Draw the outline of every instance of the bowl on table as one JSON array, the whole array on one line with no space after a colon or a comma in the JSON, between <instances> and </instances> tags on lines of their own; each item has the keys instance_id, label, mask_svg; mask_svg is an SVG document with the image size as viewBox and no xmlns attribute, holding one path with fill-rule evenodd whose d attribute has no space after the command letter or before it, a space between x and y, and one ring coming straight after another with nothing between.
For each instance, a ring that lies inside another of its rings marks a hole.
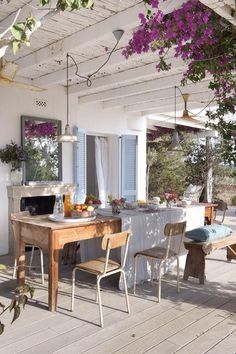
<instances>
[{"instance_id":1,"label":"bowl on table","mask_svg":"<svg viewBox=\"0 0 236 354\"><path fill-rule=\"evenodd\" d=\"M137 207L137 202L125 202L124 208L130 210L136 209Z\"/></svg>"},{"instance_id":2,"label":"bowl on table","mask_svg":"<svg viewBox=\"0 0 236 354\"><path fill-rule=\"evenodd\" d=\"M192 202L191 200L183 199L181 202L181 206L184 207L190 206Z\"/></svg>"}]
</instances>

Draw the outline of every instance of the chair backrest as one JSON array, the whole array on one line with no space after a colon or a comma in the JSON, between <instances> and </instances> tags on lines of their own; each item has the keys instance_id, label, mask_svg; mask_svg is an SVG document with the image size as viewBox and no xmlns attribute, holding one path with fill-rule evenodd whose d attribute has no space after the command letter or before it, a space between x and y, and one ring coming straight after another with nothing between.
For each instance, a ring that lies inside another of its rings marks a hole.
<instances>
[{"instance_id":1,"label":"chair backrest","mask_svg":"<svg viewBox=\"0 0 236 354\"><path fill-rule=\"evenodd\" d=\"M124 246L125 246L125 250L122 264L121 265L121 269L125 266L127 255L129 240L131 234L131 230L127 230L119 233L112 234L108 234L103 237L101 246L102 250L106 250L106 260L104 269L104 273L106 273L109 260L110 250Z\"/></svg>"},{"instance_id":2,"label":"chair backrest","mask_svg":"<svg viewBox=\"0 0 236 354\"><path fill-rule=\"evenodd\" d=\"M171 244L171 239L176 236L180 236L179 245L176 253L179 254L180 252L183 241L183 238L185 234L186 226L186 221L183 222L175 223L169 223L165 225L164 231L164 235L168 238L166 252L166 258L168 258Z\"/></svg>"},{"instance_id":3,"label":"chair backrest","mask_svg":"<svg viewBox=\"0 0 236 354\"><path fill-rule=\"evenodd\" d=\"M183 198L186 199L190 200L194 202L199 202L199 199L202 193L204 186L200 185L189 185L186 190L185 190L183 194Z\"/></svg>"},{"instance_id":4,"label":"chair backrest","mask_svg":"<svg viewBox=\"0 0 236 354\"><path fill-rule=\"evenodd\" d=\"M217 206L215 208L215 219L217 222L216 218L217 211L221 211L223 212L221 221L218 221L218 222L223 223L227 209L228 209L227 203L223 201L222 202L221 200L216 202L217 204Z\"/></svg>"}]
</instances>

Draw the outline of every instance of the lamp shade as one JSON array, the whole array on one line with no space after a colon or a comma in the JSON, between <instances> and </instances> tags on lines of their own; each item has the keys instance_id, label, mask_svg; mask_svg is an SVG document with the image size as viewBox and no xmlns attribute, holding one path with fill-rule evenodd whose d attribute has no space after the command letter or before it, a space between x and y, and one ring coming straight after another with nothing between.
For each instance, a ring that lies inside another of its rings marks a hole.
<instances>
[{"instance_id":1,"label":"lamp shade","mask_svg":"<svg viewBox=\"0 0 236 354\"><path fill-rule=\"evenodd\" d=\"M76 135L72 135L69 124L67 124L66 123L65 130L64 134L63 134L57 137L59 138L57 139L59 143L63 143L65 142L72 143L70 142L74 143L79 142L78 137Z\"/></svg>"},{"instance_id":2,"label":"lamp shade","mask_svg":"<svg viewBox=\"0 0 236 354\"><path fill-rule=\"evenodd\" d=\"M180 142L178 131L175 129L172 136L172 141L169 147L168 148L169 151L182 151L182 148Z\"/></svg>"}]
</instances>

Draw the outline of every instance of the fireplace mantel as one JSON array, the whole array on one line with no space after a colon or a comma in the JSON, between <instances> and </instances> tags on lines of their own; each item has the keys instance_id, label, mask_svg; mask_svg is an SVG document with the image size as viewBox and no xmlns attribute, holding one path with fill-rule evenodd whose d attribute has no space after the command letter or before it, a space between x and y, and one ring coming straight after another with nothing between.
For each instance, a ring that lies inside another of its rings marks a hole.
<instances>
[{"instance_id":1,"label":"fireplace mantel","mask_svg":"<svg viewBox=\"0 0 236 354\"><path fill-rule=\"evenodd\" d=\"M7 186L7 189L8 199L16 199L18 200L24 197L46 196L50 195L63 194L71 193L75 191L76 186L73 184L35 184L37 185L17 186ZM18 212L20 209L16 205L16 210L15 208L10 212Z\"/></svg>"},{"instance_id":2,"label":"fireplace mantel","mask_svg":"<svg viewBox=\"0 0 236 354\"><path fill-rule=\"evenodd\" d=\"M37 184L24 186L18 185L20 186L7 186L8 203L9 225L9 252L13 254L14 248L14 238L12 230L10 221L10 217L11 213L15 213L20 212L21 199L26 197L49 196L59 194L70 194L76 191L76 184L68 184L56 183L54 184Z\"/></svg>"}]
</instances>

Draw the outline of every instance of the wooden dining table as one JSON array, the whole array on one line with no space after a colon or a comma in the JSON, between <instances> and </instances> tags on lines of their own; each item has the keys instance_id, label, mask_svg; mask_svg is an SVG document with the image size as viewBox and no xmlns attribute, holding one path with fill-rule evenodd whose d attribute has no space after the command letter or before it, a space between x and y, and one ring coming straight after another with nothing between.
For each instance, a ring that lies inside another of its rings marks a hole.
<instances>
[{"instance_id":1,"label":"wooden dining table","mask_svg":"<svg viewBox=\"0 0 236 354\"><path fill-rule=\"evenodd\" d=\"M14 229L16 241L16 253L18 265L17 274L17 281L19 286L25 283L25 244L30 244L41 247L45 251L48 253L49 282L48 283L48 306L50 311L55 311L57 307L58 284L59 262L59 251L63 248L65 244L72 242L101 237L107 234L115 233L121 231L121 219L117 217L103 216L98 216L94 221L86 222L66 222L54 222L49 220L47 215L43 215L39 216L20 216L12 221Z\"/></svg>"}]
</instances>

